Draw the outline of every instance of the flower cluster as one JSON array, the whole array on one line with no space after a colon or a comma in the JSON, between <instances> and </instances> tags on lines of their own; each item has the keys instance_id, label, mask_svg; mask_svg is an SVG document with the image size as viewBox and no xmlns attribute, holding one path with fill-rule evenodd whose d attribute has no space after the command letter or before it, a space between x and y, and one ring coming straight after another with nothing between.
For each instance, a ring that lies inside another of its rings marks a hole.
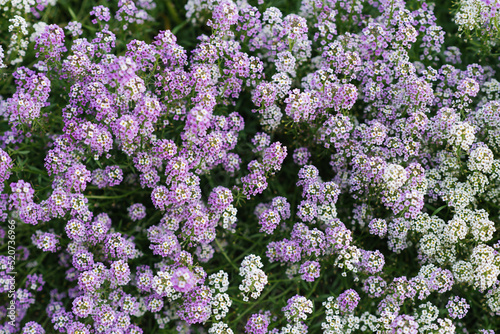
<instances>
[{"instance_id":1,"label":"flower cluster","mask_svg":"<svg viewBox=\"0 0 500 334\"><path fill-rule=\"evenodd\" d=\"M251 254L246 256L242 262L239 271L239 275L243 277L243 282L239 285L239 289L242 293L244 302L249 300L249 296L255 299L259 298L265 286L268 282L267 274L261 269L263 265L260 258L261 257Z\"/></svg>"},{"instance_id":2,"label":"flower cluster","mask_svg":"<svg viewBox=\"0 0 500 334\"><path fill-rule=\"evenodd\" d=\"M78 8L51 0L0 1L0 250L0 333L147 333L151 332L281 334L377 332L382 334L484 332L500 327L500 282L500 243L498 239L500 196L500 79L497 62L499 41L499 1L459 0L452 11L459 35L442 9L424 0L323 0L280 1L188 0L182 9L177 1L120 0L115 3L83 1ZM477 60L468 50L478 48Z\"/></svg>"}]
</instances>

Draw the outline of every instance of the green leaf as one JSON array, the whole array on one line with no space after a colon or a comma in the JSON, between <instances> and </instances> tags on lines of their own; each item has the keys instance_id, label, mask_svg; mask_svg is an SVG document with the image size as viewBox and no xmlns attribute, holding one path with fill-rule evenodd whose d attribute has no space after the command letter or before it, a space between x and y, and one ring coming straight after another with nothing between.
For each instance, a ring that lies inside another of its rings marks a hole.
<instances>
[{"instance_id":1,"label":"green leaf","mask_svg":"<svg viewBox=\"0 0 500 334\"><path fill-rule=\"evenodd\" d=\"M71 16L74 21L78 21L77 18L77 17L74 12L71 8L72 7L68 7L68 10Z\"/></svg>"},{"instance_id":2,"label":"green leaf","mask_svg":"<svg viewBox=\"0 0 500 334\"><path fill-rule=\"evenodd\" d=\"M431 216L433 216L440 212L442 210L448 206L446 205L444 205L438 208L433 212Z\"/></svg>"}]
</instances>

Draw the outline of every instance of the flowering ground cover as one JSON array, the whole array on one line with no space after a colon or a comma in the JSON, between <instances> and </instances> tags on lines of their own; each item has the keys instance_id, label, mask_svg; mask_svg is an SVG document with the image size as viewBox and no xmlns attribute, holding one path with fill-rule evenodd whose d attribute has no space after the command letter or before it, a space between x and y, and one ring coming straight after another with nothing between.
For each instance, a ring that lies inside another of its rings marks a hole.
<instances>
[{"instance_id":1,"label":"flowering ground cover","mask_svg":"<svg viewBox=\"0 0 500 334\"><path fill-rule=\"evenodd\" d=\"M136 334L141 333L273 334L336 333L472 333L493 334L500 329L500 216L500 2L496 0L427 1L377 0L247 0L127 0L111 1L37 0L0 0L0 333Z\"/></svg>"}]
</instances>

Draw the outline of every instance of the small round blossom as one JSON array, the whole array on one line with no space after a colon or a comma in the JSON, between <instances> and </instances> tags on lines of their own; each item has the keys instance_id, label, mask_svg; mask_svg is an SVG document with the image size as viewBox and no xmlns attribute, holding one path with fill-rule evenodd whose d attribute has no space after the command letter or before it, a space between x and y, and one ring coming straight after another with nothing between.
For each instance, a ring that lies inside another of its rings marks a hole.
<instances>
[{"instance_id":1,"label":"small round blossom","mask_svg":"<svg viewBox=\"0 0 500 334\"><path fill-rule=\"evenodd\" d=\"M244 258L240 266L239 275L243 277L243 280L239 287L243 294L243 301L249 301L248 295L255 299L257 299L260 295L268 281L267 276L264 271L260 269L263 265L259 256L251 254Z\"/></svg>"},{"instance_id":2,"label":"small round blossom","mask_svg":"<svg viewBox=\"0 0 500 334\"><path fill-rule=\"evenodd\" d=\"M224 212L233 202L233 197L232 192L228 189L219 185L218 187L214 188L210 194L208 200L208 204L210 205L210 209L214 212L220 214Z\"/></svg>"},{"instance_id":3,"label":"small round blossom","mask_svg":"<svg viewBox=\"0 0 500 334\"><path fill-rule=\"evenodd\" d=\"M82 25L80 22L76 21L71 21L70 23L69 21L65 28L72 36L73 37L77 37L83 34Z\"/></svg>"},{"instance_id":4,"label":"small round blossom","mask_svg":"<svg viewBox=\"0 0 500 334\"><path fill-rule=\"evenodd\" d=\"M248 301L249 300L248 296L250 296L254 299L257 299L259 297L268 281L267 276L263 270L259 269L254 269L245 275L242 282L239 286L240 291L242 291L243 295L243 301Z\"/></svg>"},{"instance_id":5,"label":"small round blossom","mask_svg":"<svg viewBox=\"0 0 500 334\"><path fill-rule=\"evenodd\" d=\"M212 311L213 315L217 321L225 318L232 304L232 302L228 294L224 293L219 293L214 295L211 301Z\"/></svg>"},{"instance_id":6,"label":"small round blossom","mask_svg":"<svg viewBox=\"0 0 500 334\"><path fill-rule=\"evenodd\" d=\"M355 290L351 289L348 289L338 296L337 301L340 311L344 313L352 313L357 306L360 300L360 298L358 294Z\"/></svg>"},{"instance_id":7,"label":"small round blossom","mask_svg":"<svg viewBox=\"0 0 500 334\"><path fill-rule=\"evenodd\" d=\"M385 280L379 276L369 276L364 282L363 287L363 291L373 298L377 298L381 297L383 293L384 293L387 286L387 284Z\"/></svg>"},{"instance_id":8,"label":"small round blossom","mask_svg":"<svg viewBox=\"0 0 500 334\"><path fill-rule=\"evenodd\" d=\"M418 323L425 324L429 324L433 322L437 319L439 314L439 310L437 306L434 305L430 302L429 302L419 305L418 310L416 310L416 313L415 318Z\"/></svg>"},{"instance_id":9,"label":"small round blossom","mask_svg":"<svg viewBox=\"0 0 500 334\"><path fill-rule=\"evenodd\" d=\"M386 236L387 230L387 223L384 219L376 218L370 221L368 226L370 234L376 235L382 238Z\"/></svg>"},{"instance_id":10,"label":"small round blossom","mask_svg":"<svg viewBox=\"0 0 500 334\"><path fill-rule=\"evenodd\" d=\"M215 251L213 247L209 244L202 244L198 246L197 247L195 253L197 257L200 262L205 263L209 261L213 256Z\"/></svg>"},{"instance_id":11,"label":"small round blossom","mask_svg":"<svg viewBox=\"0 0 500 334\"><path fill-rule=\"evenodd\" d=\"M280 222L280 215L277 210L271 209L266 209L259 217L259 223L261 226L260 232L264 232L271 235L278 226Z\"/></svg>"},{"instance_id":12,"label":"small round blossom","mask_svg":"<svg viewBox=\"0 0 500 334\"><path fill-rule=\"evenodd\" d=\"M454 319L461 319L465 317L470 307L466 300L463 298L458 297L460 296L453 296L455 297L450 297L450 298L446 306L448 310L449 314L450 317Z\"/></svg>"},{"instance_id":13,"label":"small round blossom","mask_svg":"<svg viewBox=\"0 0 500 334\"><path fill-rule=\"evenodd\" d=\"M309 163L311 158L311 154L307 148L306 147L302 147L294 150L293 157L294 162L299 166L303 166Z\"/></svg>"},{"instance_id":14,"label":"small round blossom","mask_svg":"<svg viewBox=\"0 0 500 334\"><path fill-rule=\"evenodd\" d=\"M73 256L73 265L77 270L84 271L92 269L94 265L94 259L93 254L89 252L86 250L78 250Z\"/></svg>"},{"instance_id":15,"label":"small round blossom","mask_svg":"<svg viewBox=\"0 0 500 334\"><path fill-rule=\"evenodd\" d=\"M79 296L73 300L72 312L78 317L82 318L86 318L88 316L93 312L94 304L93 299L87 296Z\"/></svg>"},{"instance_id":16,"label":"small round blossom","mask_svg":"<svg viewBox=\"0 0 500 334\"><path fill-rule=\"evenodd\" d=\"M32 236L32 241L35 246L45 252L56 252L58 249L59 237L52 233L48 232L42 232L38 229Z\"/></svg>"},{"instance_id":17,"label":"small round blossom","mask_svg":"<svg viewBox=\"0 0 500 334\"><path fill-rule=\"evenodd\" d=\"M482 144L471 150L468 161L467 166L471 171L479 171L485 173L490 173L494 159L493 153L486 145Z\"/></svg>"},{"instance_id":18,"label":"small round blossom","mask_svg":"<svg viewBox=\"0 0 500 334\"><path fill-rule=\"evenodd\" d=\"M473 280L474 271L473 267L471 263L461 260L453 264L452 270L455 280L460 283L471 283Z\"/></svg>"},{"instance_id":19,"label":"small round blossom","mask_svg":"<svg viewBox=\"0 0 500 334\"><path fill-rule=\"evenodd\" d=\"M385 184L389 191L396 191L404 185L408 178L406 170L402 166L395 164L388 164L384 171L383 178Z\"/></svg>"},{"instance_id":20,"label":"small round blossom","mask_svg":"<svg viewBox=\"0 0 500 334\"><path fill-rule=\"evenodd\" d=\"M208 333L209 334L234 334L233 330L226 324L222 322L216 322L209 328Z\"/></svg>"},{"instance_id":21,"label":"small round blossom","mask_svg":"<svg viewBox=\"0 0 500 334\"><path fill-rule=\"evenodd\" d=\"M307 261L301 265L300 268L299 272L302 276L301 275L302 279L308 282L312 282L317 278L320 276L320 266L319 262L315 261Z\"/></svg>"},{"instance_id":22,"label":"small round blossom","mask_svg":"<svg viewBox=\"0 0 500 334\"><path fill-rule=\"evenodd\" d=\"M208 277L208 285L211 286L212 293L216 293L214 292L217 291L221 293L226 292L229 286L228 274L221 270L219 272L212 274Z\"/></svg>"},{"instance_id":23,"label":"small round blossom","mask_svg":"<svg viewBox=\"0 0 500 334\"><path fill-rule=\"evenodd\" d=\"M43 280L43 276L40 274L28 274L26 278L26 289L34 291L42 291L44 284L45 286L45 281Z\"/></svg>"},{"instance_id":24,"label":"small round blossom","mask_svg":"<svg viewBox=\"0 0 500 334\"><path fill-rule=\"evenodd\" d=\"M107 185L110 187L118 185L123 181L123 173L122 169L118 166L107 166L104 171L106 182L107 180Z\"/></svg>"},{"instance_id":25,"label":"small round blossom","mask_svg":"<svg viewBox=\"0 0 500 334\"><path fill-rule=\"evenodd\" d=\"M396 317L391 324L392 332L392 333L397 334L407 334L405 333L413 334L417 334L418 332L419 325L418 324L413 317L409 315L404 314Z\"/></svg>"},{"instance_id":26,"label":"small round blossom","mask_svg":"<svg viewBox=\"0 0 500 334\"><path fill-rule=\"evenodd\" d=\"M82 291L89 293L95 292L98 288L99 289L103 282L103 278L98 275L93 271L95 270L89 270L82 272L78 277L78 285Z\"/></svg>"},{"instance_id":27,"label":"small round blossom","mask_svg":"<svg viewBox=\"0 0 500 334\"><path fill-rule=\"evenodd\" d=\"M291 214L290 211L290 205L285 197L279 196L278 197L274 197L271 204L272 208L273 208L278 211L280 215L282 220L284 220L289 219Z\"/></svg>"},{"instance_id":28,"label":"small round blossom","mask_svg":"<svg viewBox=\"0 0 500 334\"><path fill-rule=\"evenodd\" d=\"M275 65L278 72L285 72L290 73L291 77L295 77L296 71L295 73L296 60L293 56L289 51L284 51L277 54L277 58L275 62Z\"/></svg>"},{"instance_id":29,"label":"small round blossom","mask_svg":"<svg viewBox=\"0 0 500 334\"><path fill-rule=\"evenodd\" d=\"M287 155L287 147L282 144L283 143L277 142L273 143L264 151L262 163L265 169L273 174L275 172L280 170L284 160Z\"/></svg>"},{"instance_id":30,"label":"small round blossom","mask_svg":"<svg viewBox=\"0 0 500 334\"><path fill-rule=\"evenodd\" d=\"M0 147L0 181L2 182L6 180L10 177L11 174L10 169L13 167L12 160L8 154L3 150Z\"/></svg>"},{"instance_id":31,"label":"small round blossom","mask_svg":"<svg viewBox=\"0 0 500 334\"><path fill-rule=\"evenodd\" d=\"M109 8L108 8L104 6L101 5L93 7L92 11L90 11L90 15L95 16L95 19L92 19L92 24L96 24L101 21L105 22L109 21L111 17Z\"/></svg>"},{"instance_id":32,"label":"small round blossom","mask_svg":"<svg viewBox=\"0 0 500 334\"><path fill-rule=\"evenodd\" d=\"M119 260L112 263L111 264L110 273L111 273L113 281L118 285L126 285L130 280L130 271L128 263L127 263L123 260Z\"/></svg>"},{"instance_id":33,"label":"small round blossom","mask_svg":"<svg viewBox=\"0 0 500 334\"><path fill-rule=\"evenodd\" d=\"M263 334L267 333L268 327L270 323L270 320L268 315L264 314L253 314L248 320L245 326L245 333L250 334Z\"/></svg>"},{"instance_id":34,"label":"small round blossom","mask_svg":"<svg viewBox=\"0 0 500 334\"><path fill-rule=\"evenodd\" d=\"M256 170L245 176L240 179L243 184L243 194L246 195L247 199L250 199L251 197L261 193L266 189L268 185L266 177L264 171Z\"/></svg>"},{"instance_id":35,"label":"small round blossom","mask_svg":"<svg viewBox=\"0 0 500 334\"><path fill-rule=\"evenodd\" d=\"M127 209L129 216L130 217L132 221L137 221L145 218L146 216L146 209L144 205L140 203L136 203L127 208Z\"/></svg>"},{"instance_id":36,"label":"small round blossom","mask_svg":"<svg viewBox=\"0 0 500 334\"><path fill-rule=\"evenodd\" d=\"M182 292L187 292L191 290L194 286L196 284L196 280L194 274L186 267L182 267L175 270L173 274L171 279L173 288L177 291Z\"/></svg>"},{"instance_id":37,"label":"small round blossom","mask_svg":"<svg viewBox=\"0 0 500 334\"><path fill-rule=\"evenodd\" d=\"M459 148L464 151L468 151L475 139L475 130L473 126L466 122L458 122L451 127L449 135L449 144Z\"/></svg>"},{"instance_id":38,"label":"small round blossom","mask_svg":"<svg viewBox=\"0 0 500 334\"><path fill-rule=\"evenodd\" d=\"M465 239L469 230L467 224L463 219L458 216L454 216L452 220L449 221L444 230L444 234L448 242L456 243L460 240Z\"/></svg>"},{"instance_id":39,"label":"small round blossom","mask_svg":"<svg viewBox=\"0 0 500 334\"><path fill-rule=\"evenodd\" d=\"M188 292L183 304L177 313L178 316L189 324L202 323L208 320L211 314L211 303L212 295L209 289L205 286L199 286Z\"/></svg>"},{"instance_id":40,"label":"small round blossom","mask_svg":"<svg viewBox=\"0 0 500 334\"><path fill-rule=\"evenodd\" d=\"M176 290L173 287L172 277L172 273L168 271L159 271L154 277L152 281L152 285L151 286L154 292L159 296L165 296L169 298L172 298Z\"/></svg>"},{"instance_id":41,"label":"small round blossom","mask_svg":"<svg viewBox=\"0 0 500 334\"><path fill-rule=\"evenodd\" d=\"M281 310L285 313L286 320L296 323L307 319L307 314L311 314L313 310L313 303L305 297L298 295L294 296L287 301L287 305Z\"/></svg>"},{"instance_id":42,"label":"small round blossom","mask_svg":"<svg viewBox=\"0 0 500 334\"><path fill-rule=\"evenodd\" d=\"M44 334L46 333L42 326L36 322L34 321L28 321L21 330L20 334Z\"/></svg>"}]
</instances>

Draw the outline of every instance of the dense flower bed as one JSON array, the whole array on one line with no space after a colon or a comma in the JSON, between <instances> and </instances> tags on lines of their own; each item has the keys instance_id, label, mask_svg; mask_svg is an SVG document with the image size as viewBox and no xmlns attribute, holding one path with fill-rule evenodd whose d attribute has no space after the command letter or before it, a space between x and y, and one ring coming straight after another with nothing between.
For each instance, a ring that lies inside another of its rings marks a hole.
<instances>
[{"instance_id":1,"label":"dense flower bed","mask_svg":"<svg viewBox=\"0 0 500 334\"><path fill-rule=\"evenodd\" d=\"M132 0L106 1L0 0L0 333L246 333L250 334L321 333L492 333L500 327L500 245L498 232L500 199L500 84L498 80L499 1L475 0L439 3L415 0L348 0L259 1L203 0L174 1Z\"/></svg>"}]
</instances>

